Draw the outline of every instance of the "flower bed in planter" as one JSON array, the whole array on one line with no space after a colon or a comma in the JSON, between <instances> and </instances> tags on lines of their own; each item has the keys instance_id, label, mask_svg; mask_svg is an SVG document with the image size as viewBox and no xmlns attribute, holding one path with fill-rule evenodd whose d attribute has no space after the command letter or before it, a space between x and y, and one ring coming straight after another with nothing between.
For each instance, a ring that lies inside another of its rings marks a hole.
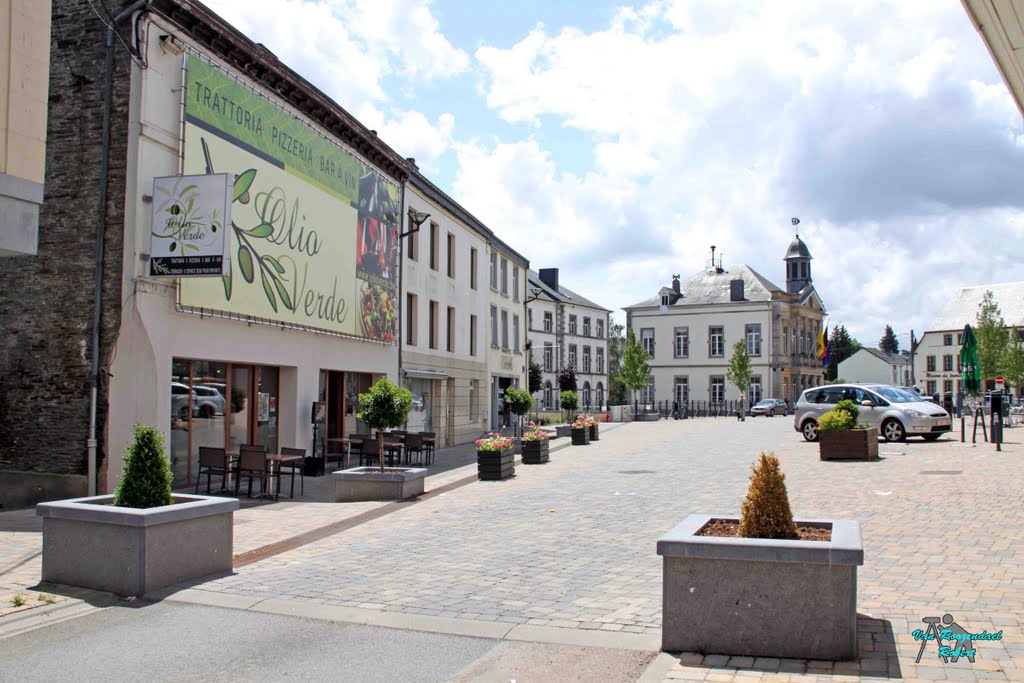
<instances>
[{"instance_id":1,"label":"flower bed in planter","mask_svg":"<svg viewBox=\"0 0 1024 683\"><path fill-rule=\"evenodd\" d=\"M854 429L838 431L819 431L819 457L821 461L832 460L873 460L878 458L878 431L876 427L871 427L866 429Z\"/></svg>"},{"instance_id":2,"label":"flower bed in planter","mask_svg":"<svg viewBox=\"0 0 1024 683\"><path fill-rule=\"evenodd\" d=\"M233 512L239 508L239 500L210 496L173 494L174 504L142 509L113 506L114 495L106 495L42 503L36 506L36 514L43 518L42 580L130 596L138 596L175 583L231 570L233 566Z\"/></svg>"},{"instance_id":3,"label":"flower bed in planter","mask_svg":"<svg viewBox=\"0 0 1024 683\"><path fill-rule=\"evenodd\" d=\"M542 464L549 462L549 440L545 438L537 440L526 440L522 441L522 463L525 465Z\"/></svg>"},{"instance_id":4,"label":"flower bed in planter","mask_svg":"<svg viewBox=\"0 0 1024 683\"><path fill-rule=\"evenodd\" d=\"M589 427L573 427L571 433L571 441L572 445L589 445L590 441L590 432Z\"/></svg>"},{"instance_id":5,"label":"flower bed in planter","mask_svg":"<svg viewBox=\"0 0 1024 683\"><path fill-rule=\"evenodd\" d=\"M738 516L691 515L657 541L657 551L663 558L662 650L743 656L837 660L852 659L857 655L856 590L857 566L863 564L863 546L859 523L851 520L798 520L797 525L830 528L831 541L779 540L696 535L706 526L717 521L738 521Z\"/></svg>"},{"instance_id":6,"label":"flower bed in planter","mask_svg":"<svg viewBox=\"0 0 1024 683\"><path fill-rule=\"evenodd\" d=\"M381 472L380 467L359 467L333 472L331 475L335 482L335 502L347 502L403 500L424 494L425 480L428 473L428 468L400 468L390 467Z\"/></svg>"},{"instance_id":7,"label":"flower bed in planter","mask_svg":"<svg viewBox=\"0 0 1024 683\"><path fill-rule=\"evenodd\" d=\"M482 439L475 441L477 448L478 478L482 480L501 480L514 476L514 465L515 455L512 440L497 433L493 433Z\"/></svg>"}]
</instances>

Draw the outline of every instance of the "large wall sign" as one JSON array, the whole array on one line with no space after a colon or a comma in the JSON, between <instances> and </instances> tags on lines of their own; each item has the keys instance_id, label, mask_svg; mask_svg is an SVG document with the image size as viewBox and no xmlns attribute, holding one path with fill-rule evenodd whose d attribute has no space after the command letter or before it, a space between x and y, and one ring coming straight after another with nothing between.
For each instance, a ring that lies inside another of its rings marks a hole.
<instances>
[{"instance_id":1,"label":"large wall sign","mask_svg":"<svg viewBox=\"0 0 1024 683\"><path fill-rule=\"evenodd\" d=\"M238 317L276 321L388 342L395 342L397 293L399 188L373 168L284 109L198 57L187 56L184 161L185 173L230 173L233 177L230 235L231 258L222 280L181 280L181 303L186 306L225 312Z\"/></svg>"},{"instance_id":2,"label":"large wall sign","mask_svg":"<svg viewBox=\"0 0 1024 683\"><path fill-rule=\"evenodd\" d=\"M225 273L226 226L231 224L230 176L226 174L160 177L154 179L150 269L150 276L219 276Z\"/></svg>"}]
</instances>

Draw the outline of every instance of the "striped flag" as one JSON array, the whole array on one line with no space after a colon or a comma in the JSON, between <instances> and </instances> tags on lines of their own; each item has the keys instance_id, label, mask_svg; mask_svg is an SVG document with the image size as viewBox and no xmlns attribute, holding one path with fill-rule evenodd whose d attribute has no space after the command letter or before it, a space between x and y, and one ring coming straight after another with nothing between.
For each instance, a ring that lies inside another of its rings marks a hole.
<instances>
[{"instance_id":1,"label":"striped flag","mask_svg":"<svg viewBox=\"0 0 1024 683\"><path fill-rule=\"evenodd\" d=\"M830 354L830 346L828 342L828 327L826 324L819 332L817 343L817 350L816 357L821 360L823 365L827 365Z\"/></svg>"}]
</instances>

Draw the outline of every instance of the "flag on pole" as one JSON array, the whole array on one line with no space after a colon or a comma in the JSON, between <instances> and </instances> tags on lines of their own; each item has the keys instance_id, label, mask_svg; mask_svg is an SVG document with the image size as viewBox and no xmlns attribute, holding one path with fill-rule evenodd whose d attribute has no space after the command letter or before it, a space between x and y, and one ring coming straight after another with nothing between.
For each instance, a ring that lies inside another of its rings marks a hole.
<instances>
[{"instance_id":1,"label":"flag on pole","mask_svg":"<svg viewBox=\"0 0 1024 683\"><path fill-rule=\"evenodd\" d=\"M799 224L800 222L799 218L793 217L791 220L792 225L795 226Z\"/></svg>"},{"instance_id":2,"label":"flag on pole","mask_svg":"<svg viewBox=\"0 0 1024 683\"><path fill-rule=\"evenodd\" d=\"M816 357L821 360L823 365L827 365L830 354L830 350L828 340L828 330L826 324L819 332L817 343L817 348Z\"/></svg>"}]
</instances>

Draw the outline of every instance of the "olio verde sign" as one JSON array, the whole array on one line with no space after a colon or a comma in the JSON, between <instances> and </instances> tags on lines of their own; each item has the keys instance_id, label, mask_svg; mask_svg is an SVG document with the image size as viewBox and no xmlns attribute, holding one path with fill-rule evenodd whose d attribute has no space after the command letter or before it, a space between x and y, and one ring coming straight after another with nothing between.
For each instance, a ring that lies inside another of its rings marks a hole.
<instances>
[{"instance_id":1,"label":"olio verde sign","mask_svg":"<svg viewBox=\"0 0 1024 683\"><path fill-rule=\"evenodd\" d=\"M229 173L232 177L230 226L227 232L229 261L222 279L181 280L181 303L189 307L226 312L238 317L276 321L389 342L395 341L397 289L399 189L380 173L273 102L200 58L187 56L184 161L185 173Z\"/></svg>"},{"instance_id":2,"label":"olio verde sign","mask_svg":"<svg viewBox=\"0 0 1024 683\"><path fill-rule=\"evenodd\" d=\"M211 175L158 177L154 181L150 258L150 276L219 276L224 274L224 255L226 243L224 226L231 223L230 177L227 173Z\"/></svg>"}]
</instances>

